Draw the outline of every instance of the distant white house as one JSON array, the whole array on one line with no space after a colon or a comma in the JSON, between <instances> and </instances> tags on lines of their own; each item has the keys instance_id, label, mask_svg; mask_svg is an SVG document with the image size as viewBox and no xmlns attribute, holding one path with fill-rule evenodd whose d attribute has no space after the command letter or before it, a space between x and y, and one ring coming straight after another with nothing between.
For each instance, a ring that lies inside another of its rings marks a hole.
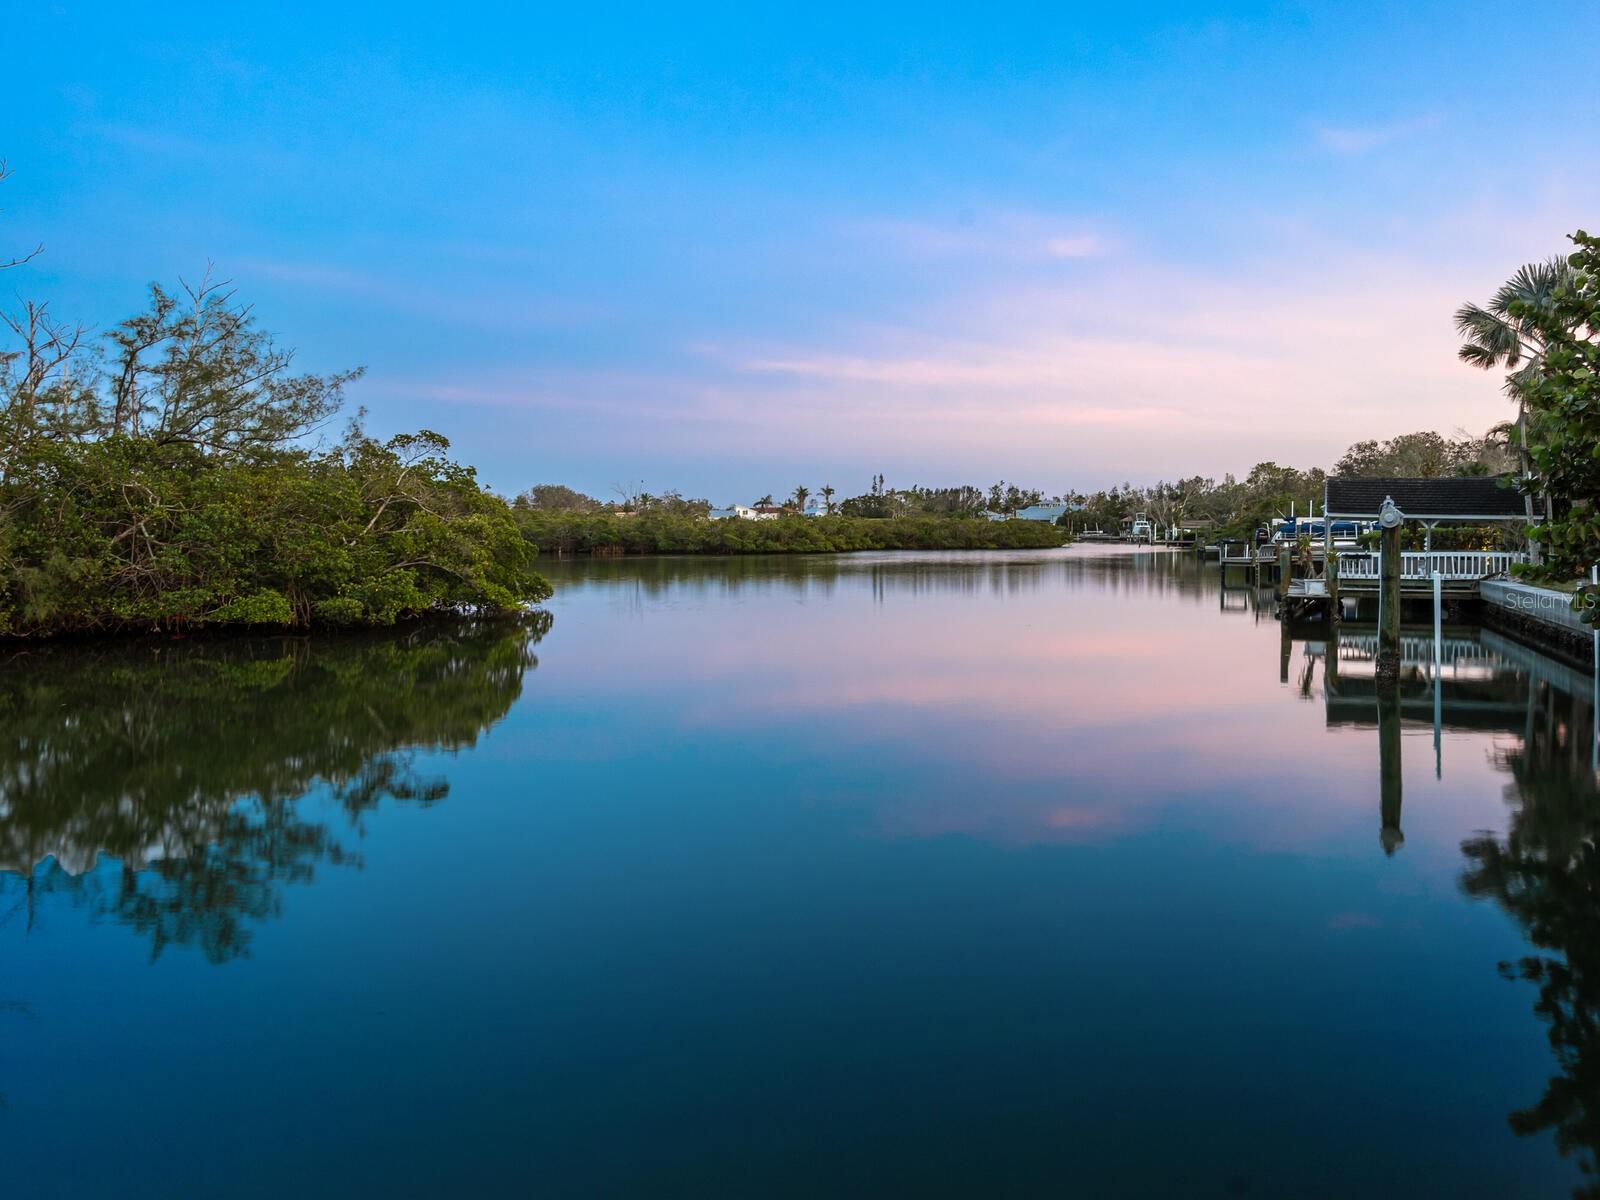
<instances>
[{"instance_id":1,"label":"distant white house","mask_svg":"<svg viewBox=\"0 0 1600 1200\"><path fill-rule=\"evenodd\" d=\"M829 515L825 501L817 499L810 499L802 511L803 515L809 517L817 517Z\"/></svg>"},{"instance_id":2,"label":"distant white house","mask_svg":"<svg viewBox=\"0 0 1600 1200\"><path fill-rule=\"evenodd\" d=\"M1065 513L1082 510L1083 504L1057 503L1031 505L1017 510L1012 516L987 509L981 514L983 518L994 521L1013 519L1047 522L1055 522Z\"/></svg>"},{"instance_id":3,"label":"distant white house","mask_svg":"<svg viewBox=\"0 0 1600 1200\"><path fill-rule=\"evenodd\" d=\"M756 507L740 505L736 505L726 508L715 508L708 511L708 518L715 520L736 518L750 520L772 520L783 514L784 510L775 506L764 506Z\"/></svg>"}]
</instances>

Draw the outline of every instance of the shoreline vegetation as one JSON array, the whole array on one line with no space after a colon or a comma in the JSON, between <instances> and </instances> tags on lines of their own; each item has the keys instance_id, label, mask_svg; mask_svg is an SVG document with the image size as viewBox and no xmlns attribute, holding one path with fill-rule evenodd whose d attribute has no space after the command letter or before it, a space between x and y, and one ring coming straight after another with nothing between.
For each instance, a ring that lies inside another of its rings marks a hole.
<instances>
[{"instance_id":1,"label":"shoreline vegetation","mask_svg":"<svg viewBox=\"0 0 1600 1200\"><path fill-rule=\"evenodd\" d=\"M1067 530L1050 522L1021 520L993 521L973 517L924 515L889 518L788 514L769 520L724 519L660 512L623 513L601 512L593 513L514 509L515 517L525 536L545 554L640 555L664 554L719 555L832 553L879 550L1043 549L1062 546L1071 540Z\"/></svg>"},{"instance_id":2,"label":"shoreline vegetation","mask_svg":"<svg viewBox=\"0 0 1600 1200\"><path fill-rule=\"evenodd\" d=\"M27 639L79 634L177 634L218 629L373 627L447 614L486 616L516 614L552 594L506 501L481 487L473 470L452 460L447 439L426 429L378 441L363 431L360 412L330 445L324 435L357 371L321 377L292 371L292 355L276 346L226 287L207 281L169 291L153 285L147 308L95 339L34 303L4 317L14 345L0 349L0 638Z\"/></svg>"}]
</instances>

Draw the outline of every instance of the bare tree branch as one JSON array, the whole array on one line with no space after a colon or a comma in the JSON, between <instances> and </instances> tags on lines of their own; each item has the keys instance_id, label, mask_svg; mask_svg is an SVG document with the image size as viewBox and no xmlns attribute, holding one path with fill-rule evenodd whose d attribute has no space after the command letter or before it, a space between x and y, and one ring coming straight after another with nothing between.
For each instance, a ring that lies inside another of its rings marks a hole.
<instances>
[{"instance_id":1,"label":"bare tree branch","mask_svg":"<svg viewBox=\"0 0 1600 1200\"><path fill-rule=\"evenodd\" d=\"M12 268L27 262L42 252L43 248L42 244L38 244L27 254L4 261L0 261L0 270ZM0 159L0 182L4 181L12 173L5 159Z\"/></svg>"}]
</instances>

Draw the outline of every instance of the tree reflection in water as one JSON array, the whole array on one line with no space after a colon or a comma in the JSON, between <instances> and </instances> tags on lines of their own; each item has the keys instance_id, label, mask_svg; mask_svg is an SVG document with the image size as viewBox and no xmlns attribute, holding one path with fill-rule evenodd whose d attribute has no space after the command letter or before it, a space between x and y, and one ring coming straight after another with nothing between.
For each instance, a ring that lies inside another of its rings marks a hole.
<instances>
[{"instance_id":1,"label":"tree reflection in water","mask_svg":"<svg viewBox=\"0 0 1600 1200\"><path fill-rule=\"evenodd\" d=\"M312 789L326 790L358 831L363 816L386 798L428 805L446 796L448 782L416 771L416 751L467 748L518 699L525 672L537 664L530 648L549 630L551 615L538 612L521 621L428 625L397 634L325 638L47 648L13 652L0 675L0 887L7 895L0 911L22 910L31 926L42 897L56 894L128 925L150 939L152 957L171 944L198 945L213 963L247 954L252 927L278 912L284 887L311 879L317 864L347 865L357 861L333 828L300 814L300 802ZM120 871L93 870L101 852L120 860Z\"/></svg>"},{"instance_id":2,"label":"tree reflection in water","mask_svg":"<svg viewBox=\"0 0 1600 1200\"><path fill-rule=\"evenodd\" d=\"M1586 1180L1573 1195L1600 1199L1600 975L1600 797L1591 763L1591 713L1587 702L1547 687L1541 688L1521 743L1503 754L1503 764L1514 780L1507 792L1516 804L1507 836L1479 835L1461 845L1468 862L1461 884L1469 896L1493 898L1520 923L1529 942L1541 952L1501 966L1502 975L1535 983L1539 988L1535 1011L1549 1025L1548 1036L1560 1070L1535 1105L1512 1112L1510 1126L1522 1136L1552 1130L1561 1153L1575 1157Z\"/></svg>"}]
</instances>

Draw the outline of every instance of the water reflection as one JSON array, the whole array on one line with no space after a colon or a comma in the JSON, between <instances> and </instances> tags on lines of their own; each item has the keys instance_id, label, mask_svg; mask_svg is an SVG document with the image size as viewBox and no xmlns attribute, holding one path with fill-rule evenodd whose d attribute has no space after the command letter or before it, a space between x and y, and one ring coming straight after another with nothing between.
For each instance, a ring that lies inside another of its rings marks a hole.
<instances>
[{"instance_id":1,"label":"water reflection","mask_svg":"<svg viewBox=\"0 0 1600 1200\"><path fill-rule=\"evenodd\" d=\"M1510 735L1490 753L1491 765L1508 775L1509 828L1503 836L1486 830L1464 841L1461 887L1473 899L1491 899L1515 919L1535 953L1499 965L1503 976L1538 986L1534 1011L1545 1024L1559 1070L1536 1102L1512 1112L1507 1121L1518 1135L1552 1133L1561 1152L1576 1159L1586 1180L1572 1194L1590 1200L1600 1196L1600 980L1600 788L1594 768L1594 681L1582 672L1488 629L1452 628L1436 644L1430 633L1403 636L1401 686L1392 692L1375 681L1376 633L1369 629L1347 629L1294 640L1303 653L1298 689L1308 697L1320 663L1328 727L1377 728L1379 761L1380 845L1390 855L1402 844L1402 722L1434 724L1437 771L1443 772L1441 733L1488 731Z\"/></svg>"},{"instance_id":2,"label":"water reflection","mask_svg":"<svg viewBox=\"0 0 1600 1200\"><path fill-rule=\"evenodd\" d=\"M1179 596L1199 604L1208 600L1217 586L1209 573L1197 564L1193 555L1176 555L1164 550L1096 555L1079 548L1069 551L977 552L908 552L762 556L553 559L540 568L556 582L573 581L651 600L669 594L676 600L755 597L780 593L788 597L825 596L866 585L875 602L909 601L928 596L951 597L1032 593L1090 579L1102 588L1131 595Z\"/></svg>"},{"instance_id":3,"label":"water reflection","mask_svg":"<svg viewBox=\"0 0 1600 1200\"><path fill-rule=\"evenodd\" d=\"M1218 615L1218 572L1182 555L1061 554L554 564L561 635L540 645L539 687L520 691L528 645L483 633L444 643L185 650L161 664L93 649L0 677L0 782L27 819L0 823L11 913L0 999L32 1000L38 1021L0 1005L8 1148L28 1178L66 1161L75 1195L96 1166L161 1147L170 1111L192 1112L185 1162L210 1154L207 1192L282 1195L319 1176L348 1191L609 1194L824 1194L846 1168L859 1194L981 1194L1003 1161L1012 1193L1542 1196L1562 1192L1591 1151L1588 959L1593 942L1588 677L1486 631L1450 626L1439 672L1427 636L1411 638L1402 686L1380 705L1368 628L1351 622L1339 640L1273 623L1270 589ZM150 970L139 953L185 936L218 958L253 948L250 964L213 972L199 953L168 953ZM29 937L30 901L55 892L119 923L113 932L43 906ZM446 761L406 747L469 744L510 706L490 745ZM334 874L354 843L346 819L366 827L368 872ZM223 1052L249 1029L254 1054Z\"/></svg>"},{"instance_id":4,"label":"water reflection","mask_svg":"<svg viewBox=\"0 0 1600 1200\"><path fill-rule=\"evenodd\" d=\"M127 926L149 940L153 957L171 944L196 945L215 963L247 953L252 926L277 912L284 887L310 879L317 864L348 865L358 861L335 829L301 814L299 801L315 788L327 792L353 828L385 798L428 805L448 794L447 780L415 770L416 750L467 748L514 704L551 617L538 613L524 622L433 625L395 636L62 647L13 652L0 675L0 913L21 913L31 930L44 896L59 896ZM118 860L116 870L95 869L102 853Z\"/></svg>"},{"instance_id":5,"label":"water reflection","mask_svg":"<svg viewBox=\"0 0 1600 1200\"><path fill-rule=\"evenodd\" d=\"M1573 1190L1576 1197L1600 1197L1600 1183L1595 1180L1600 1153L1600 851L1600 794L1591 762L1592 716L1588 699L1551 687L1540 687L1519 742L1499 756L1498 764L1512 776L1506 794L1512 806L1510 827L1504 837L1485 832L1462 843L1468 864L1461 885L1470 896L1493 899L1518 922L1536 952L1500 966L1503 975L1537 984L1536 1014L1548 1025L1548 1038L1559 1069L1538 1101L1509 1115L1511 1127L1521 1135L1551 1131L1561 1152L1576 1157L1588 1182Z\"/></svg>"}]
</instances>

